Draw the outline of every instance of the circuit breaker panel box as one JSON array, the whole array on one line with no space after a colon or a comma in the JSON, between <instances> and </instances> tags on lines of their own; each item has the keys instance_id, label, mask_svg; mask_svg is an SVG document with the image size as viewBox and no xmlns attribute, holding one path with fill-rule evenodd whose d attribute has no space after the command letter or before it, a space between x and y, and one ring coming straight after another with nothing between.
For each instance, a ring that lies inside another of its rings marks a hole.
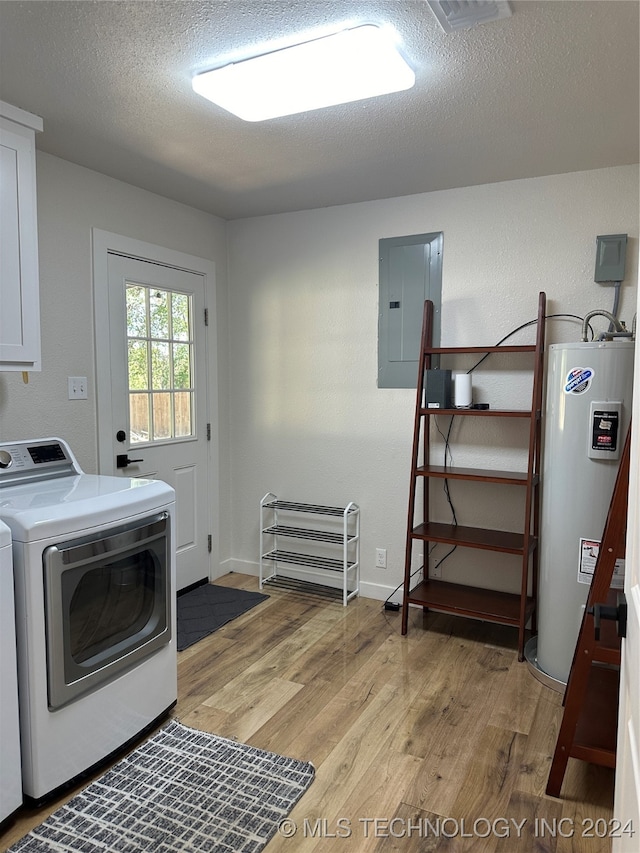
<instances>
[{"instance_id":1,"label":"circuit breaker panel box","mask_svg":"<svg viewBox=\"0 0 640 853\"><path fill-rule=\"evenodd\" d=\"M597 237L596 265L595 269L594 280L599 283L610 282L623 282L625 273L625 263L627 239L628 234L618 234L616 235L603 235Z\"/></svg>"},{"instance_id":2,"label":"circuit breaker panel box","mask_svg":"<svg viewBox=\"0 0 640 853\"><path fill-rule=\"evenodd\" d=\"M443 236L441 232L431 233L379 240L380 277L379 283L378 374L378 387L415 388L419 353L423 309L425 300L432 300L434 307L434 346L440 343L441 281Z\"/></svg>"}]
</instances>

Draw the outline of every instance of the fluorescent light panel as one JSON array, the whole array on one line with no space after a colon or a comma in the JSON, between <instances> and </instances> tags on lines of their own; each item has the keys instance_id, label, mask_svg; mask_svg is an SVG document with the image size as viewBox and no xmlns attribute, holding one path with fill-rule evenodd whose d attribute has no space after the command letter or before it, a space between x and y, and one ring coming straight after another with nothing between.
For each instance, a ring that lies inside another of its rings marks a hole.
<instances>
[{"instance_id":1,"label":"fluorescent light panel","mask_svg":"<svg viewBox=\"0 0 640 853\"><path fill-rule=\"evenodd\" d=\"M396 49L391 30L373 25L364 25L195 75L191 83L196 92L244 120L254 122L304 112L408 89L414 85L415 74Z\"/></svg>"}]
</instances>

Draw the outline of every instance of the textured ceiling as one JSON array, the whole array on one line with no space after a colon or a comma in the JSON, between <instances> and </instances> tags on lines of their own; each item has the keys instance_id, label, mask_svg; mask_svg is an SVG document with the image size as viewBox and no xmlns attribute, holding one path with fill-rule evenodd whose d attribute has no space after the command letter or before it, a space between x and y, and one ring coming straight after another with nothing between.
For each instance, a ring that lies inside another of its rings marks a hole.
<instances>
[{"instance_id":1,"label":"textured ceiling","mask_svg":"<svg viewBox=\"0 0 640 853\"><path fill-rule=\"evenodd\" d=\"M639 161L639 0L547 0L511 3L512 17L463 32L444 34L425 0L247 0L111 2L11 2L0 0L0 99L44 117L44 131L36 141L41 150L228 219L389 197L476 184L634 163ZM193 93L190 82L194 73L244 55L274 39L287 42L318 28L363 23L393 23L402 40L405 54L418 76L414 89L384 97L255 124L243 122Z\"/></svg>"}]
</instances>

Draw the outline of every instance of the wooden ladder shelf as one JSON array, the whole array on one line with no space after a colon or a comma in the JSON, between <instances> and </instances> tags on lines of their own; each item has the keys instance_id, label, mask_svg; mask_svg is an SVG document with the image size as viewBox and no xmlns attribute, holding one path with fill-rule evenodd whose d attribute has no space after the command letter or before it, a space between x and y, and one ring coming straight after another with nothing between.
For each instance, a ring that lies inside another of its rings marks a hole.
<instances>
[{"instance_id":1,"label":"wooden ladder shelf","mask_svg":"<svg viewBox=\"0 0 640 853\"><path fill-rule=\"evenodd\" d=\"M612 768L615 767L617 730L620 654L621 641L616 628L619 619L619 633L623 636L624 605L617 606L617 591L610 589L616 560L624 557L625 547L630 458L630 444L631 428L629 427L606 521L563 701L564 711L549 775L546 793L551 796L559 797L569 757Z\"/></svg>"},{"instance_id":2,"label":"wooden ladder shelf","mask_svg":"<svg viewBox=\"0 0 640 853\"><path fill-rule=\"evenodd\" d=\"M541 423L546 297L542 291L538 298L536 344L517 345L433 347L433 303L425 301L417 383L406 543L402 624L402 634L408 633L409 605L511 626L518 630L518 658L524 660L525 631L528 622L535 631L538 566ZM475 408L434 408L425 400L426 374L433 366L432 358L463 354L483 355L472 371L490 354L511 354L510 370L531 368L531 401L526 409ZM430 421L435 415L470 419L522 419L528 426L527 471L492 470L432 464L430 456ZM492 484L523 493L524 516L519 530L514 532L463 525L441 523L431 517L430 484L441 484L443 480ZM507 592L490 588L479 571L473 584L454 583L434 577L430 572L429 553L432 545L438 543L511 555L516 558L519 571L518 592ZM413 581L413 549L422 551L422 577L417 583ZM422 508L417 507L420 490L422 494Z\"/></svg>"}]
</instances>

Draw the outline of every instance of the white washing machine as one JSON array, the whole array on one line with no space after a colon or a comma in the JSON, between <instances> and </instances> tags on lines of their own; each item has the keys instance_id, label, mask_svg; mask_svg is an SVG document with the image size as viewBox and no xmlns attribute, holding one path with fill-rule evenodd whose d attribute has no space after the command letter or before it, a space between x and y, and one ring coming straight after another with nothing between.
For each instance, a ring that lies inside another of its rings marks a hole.
<instances>
[{"instance_id":1,"label":"white washing machine","mask_svg":"<svg viewBox=\"0 0 640 853\"><path fill-rule=\"evenodd\" d=\"M22 788L17 677L17 670L13 572L12 565L11 533L8 527L0 521L0 768L0 823L9 816L23 803Z\"/></svg>"},{"instance_id":2,"label":"white washing machine","mask_svg":"<svg viewBox=\"0 0 640 853\"><path fill-rule=\"evenodd\" d=\"M161 481L84 474L67 444L57 437L39 440L0 443L0 518L11 528L13 550L23 790L26 798L38 802L103 761L164 716L177 700L177 668L175 610L175 492Z\"/></svg>"}]
</instances>

